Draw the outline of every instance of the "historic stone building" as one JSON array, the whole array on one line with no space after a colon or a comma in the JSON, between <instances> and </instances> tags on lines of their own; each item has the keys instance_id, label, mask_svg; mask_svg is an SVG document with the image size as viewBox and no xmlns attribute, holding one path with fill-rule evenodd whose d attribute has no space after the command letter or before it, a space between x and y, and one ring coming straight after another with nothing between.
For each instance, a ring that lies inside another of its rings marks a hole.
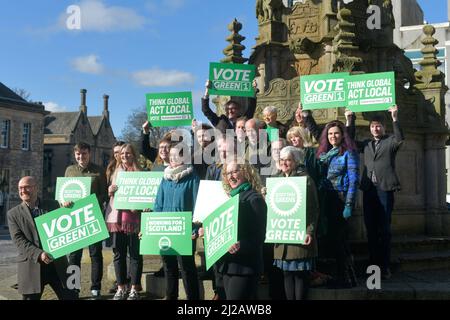
<instances>
[{"instance_id":1,"label":"historic stone building","mask_svg":"<svg viewBox=\"0 0 450 320\"><path fill-rule=\"evenodd\" d=\"M395 19L396 27L394 31L394 41L400 48L405 50L405 55L412 61L414 69L421 70L422 66L420 64L422 57L421 50L423 46L422 41L426 35L422 31L425 22L422 10L415 0L398 0L393 3L393 10ZM433 36L438 42L434 45L438 51L436 56L440 63L437 67L443 74L450 75L450 0L447 0L447 10L448 14L447 21L439 23L432 24L436 31ZM447 194L450 201L450 141L447 141L446 159L447 181ZM450 90L445 93L446 118L447 126L450 122ZM449 77L445 77L445 84L449 87Z\"/></svg>"},{"instance_id":2,"label":"historic stone building","mask_svg":"<svg viewBox=\"0 0 450 320\"><path fill-rule=\"evenodd\" d=\"M17 188L18 182L22 176L28 175L32 175L36 177L38 181L39 189L42 190L43 169L43 162L44 118L47 113L41 103L29 103L0 82L0 193L0 225L6 224L5 216L8 209L17 205L20 201Z\"/></svg>"},{"instance_id":3,"label":"historic stone building","mask_svg":"<svg viewBox=\"0 0 450 320\"><path fill-rule=\"evenodd\" d=\"M341 1L324 1L316 0L286 1L287 7L280 1L256 0L256 6L259 34L249 60L257 69L258 93L256 115L260 115L264 107L271 105L278 107L280 121L289 120L298 105L300 97L299 78L304 75L337 72L368 73L394 71L396 78L396 99L399 106L399 119L406 138L397 158L398 173L402 184L402 190L397 194L393 216L392 227L394 236L422 235L431 236L450 236L450 216L445 202L446 189L445 146L449 133L445 123L445 109L444 96L447 90L443 73L438 68L439 64L436 46L435 27L428 25L422 28L420 70L415 70L411 61L393 41L394 22L392 2L388 0L358 0L345 4ZM237 33L243 27L236 21L228 26L232 34L226 39L231 43L224 51L226 57L224 61L243 63L242 51L244 47L239 43L245 38ZM365 240L365 229L361 212L362 200L359 196L357 212L351 220L351 238L355 240ZM324 124L335 119L344 120L344 108L314 110L313 115L319 124ZM367 9L370 4L378 5L381 10L381 29L367 29ZM357 113L357 138L363 139L369 136L368 120L373 114ZM389 120L387 113L379 112ZM388 120L388 131L392 131ZM218 105L222 98L215 101Z\"/></svg>"},{"instance_id":4,"label":"historic stone building","mask_svg":"<svg viewBox=\"0 0 450 320\"><path fill-rule=\"evenodd\" d=\"M79 142L85 142L91 145L91 161L99 165L106 167L110 159L112 147L116 140L109 119L109 112L108 108L109 98L108 94L103 96L103 111L101 116L88 116L86 101L86 89L81 89L81 103L78 112L65 112L51 113L45 117L44 152L44 197L49 198L53 198L56 184L56 178L64 175L66 167L75 163L73 152L74 145Z\"/></svg>"}]
</instances>

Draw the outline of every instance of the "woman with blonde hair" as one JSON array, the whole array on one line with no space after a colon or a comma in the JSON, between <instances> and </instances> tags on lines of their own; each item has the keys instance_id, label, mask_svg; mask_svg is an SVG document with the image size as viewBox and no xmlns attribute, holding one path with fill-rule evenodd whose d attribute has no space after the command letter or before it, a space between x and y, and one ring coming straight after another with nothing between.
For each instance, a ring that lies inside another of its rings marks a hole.
<instances>
[{"instance_id":1,"label":"woman with blonde hair","mask_svg":"<svg viewBox=\"0 0 450 320\"><path fill-rule=\"evenodd\" d=\"M243 161L233 160L233 161L225 163L222 172L223 178L222 180L224 189L231 197L239 195L238 236L238 241L230 247L227 254L223 256L219 263L218 271L223 274L224 286L227 300L247 300L256 298L257 285L259 277L262 273L263 265L263 246L265 238L267 211L267 207L264 199L261 193L262 186L260 178L255 168L248 163Z\"/></svg>"},{"instance_id":2,"label":"woman with blonde hair","mask_svg":"<svg viewBox=\"0 0 450 320\"><path fill-rule=\"evenodd\" d=\"M114 201L114 195L118 188L116 184L117 174L122 171L142 171L138 163L137 153L131 144L123 144L120 149L120 159L112 176L111 183L108 189L108 193L110 197L109 205L106 211L106 219L108 230L111 234L113 245L112 245L114 256L114 264L118 288L114 296L114 300L126 300L127 270L127 264L126 262L128 250L130 257L130 263L131 289L127 300L138 300L139 296L136 287L139 286L142 272L141 266L142 264L142 257L139 253L139 240L138 235L140 228L140 220L141 216L140 211L134 210L129 210L115 209L113 205Z\"/></svg>"}]
</instances>

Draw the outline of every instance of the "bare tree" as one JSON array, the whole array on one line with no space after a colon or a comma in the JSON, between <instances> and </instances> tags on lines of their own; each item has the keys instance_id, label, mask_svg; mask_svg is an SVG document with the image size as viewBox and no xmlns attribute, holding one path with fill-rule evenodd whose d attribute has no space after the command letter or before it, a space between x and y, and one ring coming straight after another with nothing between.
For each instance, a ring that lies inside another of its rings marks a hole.
<instances>
[{"instance_id":1,"label":"bare tree","mask_svg":"<svg viewBox=\"0 0 450 320\"><path fill-rule=\"evenodd\" d=\"M18 95L25 100L29 102L33 102L30 99L31 94L26 90L21 88L13 88L12 90Z\"/></svg>"}]
</instances>

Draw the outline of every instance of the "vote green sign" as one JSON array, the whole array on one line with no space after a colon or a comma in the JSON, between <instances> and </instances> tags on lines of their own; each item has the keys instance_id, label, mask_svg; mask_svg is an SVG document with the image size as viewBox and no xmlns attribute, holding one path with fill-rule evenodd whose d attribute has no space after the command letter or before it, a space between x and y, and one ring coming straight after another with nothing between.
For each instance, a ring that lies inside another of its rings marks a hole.
<instances>
[{"instance_id":1,"label":"vote green sign","mask_svg":"<svg viewBox=\"0 0 450 320\"><path fill-rule=\"evenodd\" d=\"M300 77L300 90L302 106L304 110L323 109L346 106L346 90L345 83L349 73L331 73L329 74L319 74Z\"/></svg>"},{"instance_id":2,"label":"vote green sign","mask_svg":"<svg viewBox=\"0 0 450 320\"><path fill-rule=\"evenodd\" d=\"M209 93L213 95L237 96L244 97L254 97L255 93L252 84L255 77L255 66L253 65L236 64L228 63L210 63L210 72L209 79L211 82L212 87L209 89Z\"/></svg>"},{"instance_id":3,"label":"vote green sign","mask_svg":"<svg viewBox=\"0 0 450 320\"><path fill-rule=\"evenodd\" d=\"M300 89L302 105L305 110L333 108L338 107L347 107L354 112L365 112L387 110L396 103L395 94L395 76L394 72L384 72L382 73L377 73L354 75L350 75L347 73L340 73L322 74L300 77Z\"/></svg>"},{"instance_id":4,"label":"vote green sign","mask_svg":"<svg viewBox=\"0 0 450 320\"><path fill-rule=\"evenodd\" d=\"M204 242L206 265L207 270L218 260L225 254L227 253L230 246L237 242L238 221L239 199L239 195L236 195L223 204L207 217L203 220L204 236Z\"/></svg>"},{"instance_id":5,"label":"vote green sign","mask_svg":"<svg viewBox=\"0 0 450 320\"><path fill-rule=\"evenodd\" d=\"M61 203L66 202L74 202L86 197L90 194L92 177L57 177L56 190L55 195L55 199Z\"/></svg>"},{"instance_id":6,"label":"vote green sign","mask_svg":"<svg viewBox=\"0 0 450 320\"><path fill-rule=\"evenodd\" d=\"M153 209L154 204L158 188L163 178L164 172L126 172L122 171L118 173L116 180L116 185L119 187L114 196L114 209L121 209L138 210L149 209Z\"/></svg>"},{"instance_id":7,"label":"vote green sign","mask_svg":"<svg viewBox=\"0 0 450 320\"><path fill-rule=\"evenodd\" d=\"M177 126L190 126L193 118L193 113L192 92L177 92L175 93L150 93L146 95L146 99L148 119L154 127Z\"/></svg>"},{"instance_id":8,"label":"vote green sign","mask_svg":"<svg viewBox=\"0 0 450 320\"><path fill-rule=\"evenodd\" d=\"M377 73L356 75L348 77L346 85L347 85L347 107L354 112L366 112L383 110L387 110L396 103L395 88L395 76L394 72L386 72L382 73Z\"/></svg>"},{"instance_id":9,"label":"vote green sign","mask_svg":"<svg viewBox=\"0 0 450 320\"><path fill-rule=\"evenodd\" d=\"M141 227L142 237L140 245L140 254L155 255L192 255L192 241L191 237L192 231L192 212L170 212L166 213L156 212L143 212L141 218Z\"/></svg>"},{"instance_id":10,"label":"vote green sign","mask_svg":"<svg viewBox=\"0 0 450 320\"><path fill-rule=\"evenodd\" d=\"M267 193L266 200L268 207L266 234L266 243L281 243L304 244L306 233L306 213L307 195L306 191L307 177L290 177L286 178L268 178L266 182L267 186Z\"/></svg>"},{"instance_id":11,"label":"vote green sign","mask_svg":"<svg viewBox=\"0 0 450 320\"><path fill-rule=\"evenodd\" d=\"M55 259L103 240L109 237L109 235L96 195L93 194L74 203L73 208L61 208L35 218L36 225L41 243L44 251L48 253Z\"/></svg>"}]
</instances>

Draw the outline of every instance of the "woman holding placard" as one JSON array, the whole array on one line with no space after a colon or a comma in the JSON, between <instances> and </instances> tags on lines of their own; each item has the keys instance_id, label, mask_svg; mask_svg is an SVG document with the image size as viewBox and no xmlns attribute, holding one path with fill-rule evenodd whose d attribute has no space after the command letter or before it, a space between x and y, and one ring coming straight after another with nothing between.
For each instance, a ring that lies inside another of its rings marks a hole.
<instances>
[{"instance_id":1,"label":"woman holding placard","mask_svg":"<svg viewBox=\"0 0 450 320\"><path fill-rule=\"evenodd\" d=\"M327 220L327 233L329 240L330 246L336 258L337 270L337 277L334 281L329 283L332 288L348 288L356 286L356 278L349 246L348 243L348 220L352 214L355 203L359 177L359 156L356 150L355 142L350 138L344 125L341 121L335 120L326 125L321 135L320 142L316 155L323 169L320 184L320 189L324 191L323 210Z\"/></svg>"},{"instance_id":2,"label":"woman holding placard","mask_svg":"<svg viewBox=\"0 0 450 320\"><path fill-rule=\"evenodd\" d=\"M154 207L154 212L183 212L188 211L192 212L195 206L199 184L199 178L195 173L193 166L185 163L190 163L190 149L185 143L180 143L170 148L169 159L169 165L164 171L164 177L161 183L156 196ZM166 283L166 300L178 300L179 269L178 264L180 265L183 282L186 294L188 300L199 300L199 295L198 276L194 257L197 232L193 225L192 255L188 256L174 256L164 255L163 258Z\"/></svg>"},{"instance_id":3,"label":"woman holding placard","mask_svg":"<svg viewBox=\"0 0 450 320\"><path fill-rule=\"evenodd\" d=\"M220 259L219 271L223 276L225 290L227 300L242 300L255 299L256 297L258 279L263 270L263 247L265 236L267 213L267 207L261 192L262 185L257 171L249 164L242 161L233 161L224 164L222 172L223 176L223 185L226 192L231 196L239 195L238 240L238 241L229 248L228 253Z\"/></svg>"},{"instance_id":4,"label":"woman holding placard","mask_svg":"<svg viewBox=\"0 0 450 320\"><path fill-rule=\"evenodd\" d=\"M106 220L108 229L111 234L113 244L112 246L114 254L114 264L118 288L114 296L113 300L125 300L126 296L127 276L127 251L129 252L130 260L131 289L127 300L138 300L139 296L137 290L137 286L139 286L142 273L142 257L139 253L139 240L138 235L140 228L140 212L135 210L116 210L113 205L114 201L114 195L118 188L116 184L116 178L119 171L142 171L137 160L137 153L131 144L123 144L120 149L120 159L112 177L112 182L108 189L110 200L106 213Z\"/></svg>"},{"instance_id":5,"label":"woman holding placard","mask_svg":"<svg viewBox=\"0 0 450 320\"><path fill-rule=\"evenodd\" d=\"M308 174L305 167L302 162L302 157L299 150L291 145L282 149L280 153L280 164L281 172L277 177L308 177L306 196L307 202L306 217L307 229L304 244L275 244L274 249L274 265L283 271L285 293L288 300L300 300L305 299L309 283L310 271L314 270L314 260L317 256L317 243L315 233L317 221L319 213L319 204L317 190L314 181Z\"/></svg>"}]
</instances>

